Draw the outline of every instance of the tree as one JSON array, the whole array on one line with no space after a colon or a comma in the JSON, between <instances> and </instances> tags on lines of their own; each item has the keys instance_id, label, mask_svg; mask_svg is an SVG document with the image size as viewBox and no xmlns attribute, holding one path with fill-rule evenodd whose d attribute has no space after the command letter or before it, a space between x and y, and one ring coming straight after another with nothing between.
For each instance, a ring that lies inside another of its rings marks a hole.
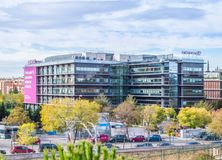
<instances>
[{"instance_id":1,"label":"tree","mask_svg":"<svg viewBox=\"0 0 222 160\"><path fill-rule=\"evenodd\" d=\"M222 138L222 109L215 111L212 113L212 121L208 126L209 131L213 133L214 133Z\"/></svg>"},{"instance_id":2,"label":"tree","mask_svg":"<svg viewBox=\"0 0 222 160\"><path fill-rule=\"evenodd\" d=\"M179 124L175 121L166 121L163 126L164 131L166 132L169 137L169 141L171 142L171 137L176 135L176 130L180 129L179 128Z\"/></svg>"},{"instance_id":3,"label":"tree","mask_svg":"<svg viewBox=\"0 0 222 160\"><path fill-rule=\"evenodd\" d=\"M32 110L34 109L28 108L27 112L28 110L28 115L30 119L34 122L39 122L37 123L41 122L41 116L40 115L41 107L37 107L39 108Z\"/></svg>"},{"instance_id":4,"label":"tree","mask_svg":"<svg viewBox=\"0 0 222 160\"><path fill-rule=\"evenodd\" d=\"M17 106L23 106L24 104L23 105L24 101L24 95L20 93L16 94L12 93L11 94L7 94L3 95L3 99L2 97L5 106L9 109L9 108L13 108Z\"/></svg>"},{"instance_id":5,"label":"tree","mask_svg":"<svg viewBox=\"0 0 222 160\"><path fill-rule=\"evenodd\" d=\"M52 104L46 104L42 106L42 110L40 112L43 129L47 131L56 130L60 130L65 129L65 130L70 132L74 130L76 130L77 131L80 127L84 126L85 129L91 134L88 128L92 128L92 125L97 123L98 119L98 114L100 106L95 102L90 102L89 100L79 99L74 101L71 99L66 98L62 100L62 101L58 99L54 99L51 103Z\"/></svg>"},{"instance_id":6,"label":"tree","mask_svg":"<svg viewBox=\"0 0 222 160\"><path fill-rule=\"evenodd\" d=\"M117 120L119 120L126 125L127 133L128 136L128 127L132 125L133 124L139 124L140 122L140 113L138 108L136 108L134 101L131 96L128 96L126 100L117 106L118 107L114 109L114 115Z\"/></svg>"},{"instance_id":7,"label":"tree","mask_svg":"<svg viewBox=\"0 0 222 160\"><path fill-rule=\"evenodd\" d=\"M108 98L102 93L102 94L99 95L99 96L94 99L94 101L100 105L100 112L103 113L101 112L106 112L110 113L112 110L111 104Z\"/></svg>"},{"instance_id":8,"label":"tree","mask_svg":"<svg viewBox=\"0 0 222 160\"><path fill-rule=\"evenodd\" d=\"M30 122L30 120L28 116L27 115L27 114L22 107L15 107L10 114L10 115L3 120L4 121L9 125L22 125L22 124Z\"/></svg>"},{"instance_id":9,"label":"tree","mask_svg":"<svg viewBox=\"0 0 222 160\"><path fill-rule=\"evenodd\" d=\"M221 109L222 107L222 100L216 100L210 103L212 105L213 109L214 110Z\"/></svg>"},{"instance_id":10,"label":"tree","mask_svg":"<svg viewBox=\"0 0 222 160\"><path fill-rule=\"evenodd\" d=\"M213 106L209 103L208 103L205 101L201 101L199 102L194 104L192 107L197 108L204 108L209 111L213 109Z\"/></svg>"},{"instance_id":11,"label":"tree","mask_svg":"<svg viewBox=\"0 0 222 160\"><path fill-rule=\"evenodd\" d=\"M143 118L143 122L145 123L146 127L146 128L148 131L152 130L156 130L158 128L157 125L164 121L166 118L165 114L164 109L157 105L153 105L149 106L145 106L142 112Z\"/></svg>"},{"instance_id":12,"label":"tree","mask_svg":"<svg viewBox=\"0 0 222 160\"><path fill-rule=\"evenodd\" d=\"M191 107L193 108L187 107L186 108L182 108L179 113L177 117L180 125L184 127L194 128L199 127L203 128L204 127L211 122L211 115L209 111L208 111L204 108L197 108Z\"/></svg>"},{"instance_id":13,"label":"tree","mask_svg":"<svg viewBox=\"0 0 222 160\"><path fill-rule=\"evenodd\" d=\"M38 138L31 135L35 132L35 124L33 123L26 123L22 125L18 128L18 141L20 144L29 145L34 143L37 139Z\"/></svg>"},{"instance_id":14,"label":"tree","mask_svg":"<svg viewBox=\"0 0 222 160\"><path fill-rule=\"evenodd\" d=\"M1 112L0 117L0 121L2 121L2 119L9 115L9 113L6 109L6 108L3 103L0 102L0 114Z\"/></svg>"},{"instance_id":15,"label":"tree","mask_svg":"<svg viewBox=\"0 0 222 160\"><path fill-rule=\"evenodd\" d=\"M176 112L174 108L164 108L164 110L165 114L168 119L175 119L176 117Z\"/></svg>"}]
</instances>

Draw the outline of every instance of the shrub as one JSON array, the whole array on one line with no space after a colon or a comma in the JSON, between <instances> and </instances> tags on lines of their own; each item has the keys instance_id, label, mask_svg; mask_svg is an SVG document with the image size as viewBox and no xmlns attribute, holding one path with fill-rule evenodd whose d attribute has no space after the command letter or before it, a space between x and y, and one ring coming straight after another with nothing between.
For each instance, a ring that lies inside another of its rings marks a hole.
<instances>
[{"instance_id":1,"label":"shrub","mask_svg":"<svg viewBox=\"0 0 222 160\"><path fill-rule=\"evenodd\" d=\"M199 153L195 154L192 158L192 160L214 160L216 159L212 156L206 153Z\"/></svg>"},{"instance_id":2,"label":"shrub","mask_svg":"<svg viewBox=\"0 0 222 160\"><path fill-rule=\"evenodd\" d=\"M0 160L6 160L6 159L1 153L0 156Z\"/></svg>"},{"instance_id":3,"label":"shrub","mask_svg":"<svg viewBox=\"0 0 222 160\"><path fill-rule=\"evenodd\" d=\"M59 160L101 160L99 159L106 160L126 160L125 157L120 157L116 156L116 149L113 148L110 152L107 148L108 147L101 147L101 145L99 144L95 146L94 147L91 143L83 141L84 142L80 142L77 146L75 146L72 144L68 144L67 147L67 152L65 152L63 148L60 146L58 146L59 152ZM48 153L47 149L43 154L44 154L44 160L49 160ZM52 160L56 160L55 153L55 151L54 151L52 152L51 153L51 158Z\"/></svg>"}]
</instances>

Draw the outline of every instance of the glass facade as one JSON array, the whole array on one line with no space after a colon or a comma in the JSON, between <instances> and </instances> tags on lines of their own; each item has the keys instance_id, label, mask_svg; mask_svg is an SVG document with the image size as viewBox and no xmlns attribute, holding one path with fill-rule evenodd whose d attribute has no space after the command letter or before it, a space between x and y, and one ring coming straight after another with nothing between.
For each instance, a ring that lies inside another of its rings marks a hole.
<instances>
[{"instance_id":1,"label":"glass facade","mask_svg":"<svg viewBox=\"0 0 222 160\"><path fill-rule=\"evenodd\" d=\"M171 60L173 61L168 61L152 63L146 63L148 64L140 63L129 63L131 71L130 76L131 80L130 93L136 98L139 103L146 104L157 104L163 107L170 106L175 107L179 107L189 105L194 103L198 101L203 98L203 63L189 62L190 63L185 62L181 62L177 60Z\"/></svg>"},{"instance_id":2,"label":"glass facade","mask_svg":"<svg viewBox=\"0 0 222 160\"><path fill-rule=\"evenodd\" d=\"M204 98L203 87L203 68L204 64L203 61L188 61L174 58L171 56L167 56L164 58L159 59L158 56L149 56L149 59L139 60L135 61L131 60L126 60L127 56L123 56L125 61L115 61L112 54L108 54L104 56L97 56L100 58L94 58L93 54L86 58L77 58L74 56L61 56L61 57L47 58L47 62L37 64L37 96L38 104L49 103L54 98L60 98L69 97L73 99L81 97L89 99L93 99L101 93L105 94L111 101L114 106L120 103L130 94L134 96L139 104L147 104L145 105L157 104L163 107L181 107L190 105ZM79 55L77 57L85 57ZM218 75L213 76L218 78Z\"/></svg>"}]
</instances>

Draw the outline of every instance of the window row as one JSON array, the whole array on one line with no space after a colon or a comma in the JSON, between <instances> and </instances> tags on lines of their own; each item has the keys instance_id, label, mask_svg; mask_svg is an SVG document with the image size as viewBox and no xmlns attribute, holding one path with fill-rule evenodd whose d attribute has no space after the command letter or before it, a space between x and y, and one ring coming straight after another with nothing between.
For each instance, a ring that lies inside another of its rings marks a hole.
<instances>
[{"instance_id":1,"label":"window row","mask_svg":"<svg viewBox=\"0 0 222 160\"><path fill-rule=\"evenodd\" d=\"M107 78L76 78L76 82L79 83L109 83L109 79Z\"/></svg>"},{"instance_id":2,"label":"window row","mask_svg":"<svg viewBox=\"0 0 222 160\"><path fill-rule=\"evenodd\" d=\"M107 72L110 70L108 68L102 67L76 67L76 71L90 72Z\"/></svg>"},{"instance_id":3,"label":"window row","mask_svg":"<svg viewBox=\"0 0 222 160\"><path fill-rule=\"evenodd\" d=\"M161 78L136 78L131 81L134 83L156 83L161 84Z\"/></svg>"},{"instance_id":4,"label":"window row","mask_svg":"<svg viewBox=\"0 0 222 160\"><path fill-rule=\"evenodd\" d=\"M145 94L151 96L161 96L162 92L161 89L131 89L131 93L136 94Z\"/></svg>"},{"instance_id":5,"label":"window row","mask_svg":"<svg viewBox=\"0 0 222 160\"><path fill-rule=\"evenodd\" d=\"M41 87L39 88L38 89L38 94L60 94L73 95L74 93L74 88L72 87L55 87L57 88L49 87Z\"/></svg>"},{"instance_id":6,"label":"window row","mask_svg":"<svg viewBox=\"0 0 222 160\"><path fill-rule=\"evenodd\" d=\"M75 89L76 93L76 94L80 94L84 95L91 94L96 94L105 93L105 94L109 93L109 90L104 88L99 89L95 88L77 88Z\"/></svg>"},{"instance_id":7,"label":"window row","mask_svg":"<svg viewBox=\"0 0 222 160\"><path fill-rule=\"evenodd\" d=\"M203 94L204 94L202 89L183 89L183 96L203 96Z\"/></svg>"},{"instance_id":8,"label":"window row","mask_svg":"<svg viewBox=\"0 0 222 160\"><path fill-rule=\"evenodd\" d=\"M48 66L46 66L42 67L38 69L38 75L44 75L59 74L70 74L74 73L74 64L66 64L62 65Z\"/></svg>"},{"instance_id":9,"label":"window row","mask_svg":"<svg viewBox=\"0 0 222 160\"><path fill-rule=\"evenodd\" d=\"M183 83L187 84L191 84L190 83L192 84L195 83L203 83L203 79L201 78L183 78Z\"/></svg>"},{"instance_id":10,"label":"window row","mask_svg":"<svg viewBox=\"0 0 222 160\"><path fill-rule=\"evenodd\" d=\"M62 76L50 77L50 76L48 77L39 77L38 80L38 84L73 84L74 82L74 76L64 76L60 77Z\"/></svg>"},{"instance_id":11,"label":"window row","mask_svg":"<svg viewBox=\"0 0 222 160\"><path fill-rule=\"evenodd\" d=\"M183 71L188 72L202 72L204 70L200 67L183 67Z\"/></svg>"},{"instance_id":12,"label":"window row","mask_svg":"<svg viewBox=\"0 0 222 160\"><path fill-rule=\"evenodd\" d=\"M143 67L139 68L133 68L130 70L134 73L145 73L143 72L148 73L161 73L162 71L161 67Z\"/></svg>"}]
</instances>

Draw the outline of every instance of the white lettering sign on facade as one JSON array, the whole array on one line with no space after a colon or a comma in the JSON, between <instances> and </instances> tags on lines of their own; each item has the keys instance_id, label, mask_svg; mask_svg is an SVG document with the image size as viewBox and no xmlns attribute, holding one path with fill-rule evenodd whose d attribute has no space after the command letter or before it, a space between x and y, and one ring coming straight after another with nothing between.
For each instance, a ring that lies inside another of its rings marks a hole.
<instances>
[{"instance_id":1,"label":"white lettering sign on facade","mask_svg":"<svg viewBox=\"0 0 222 160\"><path fill-rule=\"evenodd\" d=\"M182 51L182 54L189 55L197 55L197 56L201 55L201 51Z\"/></svg>"}]
</instances>

